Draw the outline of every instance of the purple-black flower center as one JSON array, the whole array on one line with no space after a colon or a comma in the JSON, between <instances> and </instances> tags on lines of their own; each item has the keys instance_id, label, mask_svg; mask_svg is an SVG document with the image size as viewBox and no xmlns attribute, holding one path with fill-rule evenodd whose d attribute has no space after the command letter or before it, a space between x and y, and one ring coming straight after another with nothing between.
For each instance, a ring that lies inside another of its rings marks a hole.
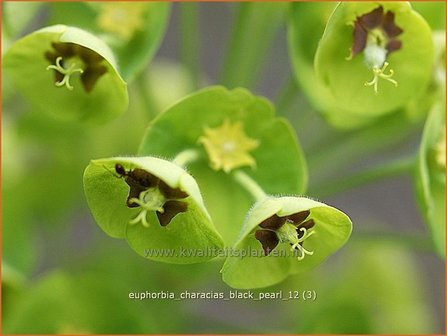
<instances>
[{"instance_id":1,"label":"purple-black flower center","mask_svg":"<svg viewBox=\"0 0 447 336\"><path fill-rule=\"evenodd\" d=\"M395 22L395 16L393 12L390 11L384 12L382 5L370 12L356 18L354 23L353 38L353 43L351 52L351 56L353 57L365 50L368 44L374 44L386 50L387 55L402 48L402 41L397 38L403 31Z\"/></svg>"},{"instance_id":2,"label":"purple-black flower center","mask_svg":"<svg viewBox=\"0 0 447 336\"><path fill-rule=\"evenodd\" d=\"M116 164L115 169L116 173L123 177L125 181L130 188L126 203L129 208L141 207L144 211L155 211L159 222L161 226L167 226L176 215L187 211L187 203L180 200L190 196L179 188L172 188L161 179L140 168L136 168L126 171L121 164ZM141 220L144 226L148 226L146 219L146 213L144 212L141 216L137 216L135 223Z\"/></svg>"}]
</instances>

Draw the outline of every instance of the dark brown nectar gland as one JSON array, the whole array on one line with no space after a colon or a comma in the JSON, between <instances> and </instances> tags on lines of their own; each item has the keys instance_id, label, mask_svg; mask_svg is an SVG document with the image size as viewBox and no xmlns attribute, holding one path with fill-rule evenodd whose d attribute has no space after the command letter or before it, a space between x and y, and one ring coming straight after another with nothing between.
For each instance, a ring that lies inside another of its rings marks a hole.
<instances>
[{"instance_id":1,"label":"dark brown nectar gland","mask_svg":"<svg viewBox=\"0 0 447 336\"><path fill-rule=\"evenodd\" d=\"M140 198L141 193L153 188L157 188L163 196L165 200L163 207L163 211L155 211L161 226L167 226L173 218L178 214L187 211L187 203L179 200L188 197L188 194L178 188L172 188L159 178L140 168L135 168L128 171L120 164L115 164L115 171L120 177L124 177L125 182L129 185L130 189L126 204L130 208L135 208L141 205L133 201Z\"/></svg>"},{"instance_id":2,"label":"dark brown nectar gland","mask_svg":"<svg viewBox=\"0 0 447 336\"><path fill-rule=\"evenodd\" d=\"M58 64L58 59L62 61L63 67L69 66L64 63L71 59L78 58L82 63L82 70L80 76L81 82L84 88L85 92L89 93L93 89L97 82L107 71L107 67L103 64L104 58L100 55L88 48L72 43L57 43L53 42L52 45L53 50L45 52L44 56L46 60L50 62L51 65ZM64 74L57 70L53 66L55 77L55 83L61 83L64 79Z\"/></svg>"},{"instance_id":3,"label":"dark brown nectar gland","mask_svg":"<svg viewBox=\"0 0 447 336\"><path fill-rule=\"evenodd\" d=\"M129 185L130 191L126 202L127 206L131 208L140 206L138 204L131 202L131 199L138 199L141 192L157 186L157 180L159 179L142 169L138 168L132 169L127 172L124 167L120 164L115 164L115 170L120 177L124 177L125 182Z\"/></svg>"},{"instance_id":4,"label":"dark brown nectar gland","mask_svg":"<svg viewBox=\"0 0 447 336\"><path fill-rule=\"evenodd\" d=\"M402 42L397 37L403 33L402 29L395 24L395 14L390 11L385 12L383 7L381 6L370 12L356 18L354 23L353 38L353 43L351 51L353 57L365 50L369 44L373 43L385 50L388 55L393 52L402 48Z\"/></svg>"},{"instance_id":5,"label":"dark brown nectar gland","mask_svg":"<svg viewBox=\"0 0 447 336\"><path fill-rule=\"evenodd\" d=\"M402 47L402 41L397 38L403 33L402 29L395 24L395 14L390 11L385 12L383 7L380 6L375 9L361 16L357 17L354 23L353 38L353 43L351 49L351 54L348 61L358 54L363 53L365 63L369 69L373 71L373 79L364 83L365 86L373 86L375 94L378 94L378 84L380 79L386 80L397 87L399 82L392 78L394 74L394 70L390 68L387 73L385 72L390 63L387 60L390 53L400 50Z\"/></svg>"},{"instance_id":6,"label":"dark brown nectar gland","mask_svg":"<svg viewBox=\"0 0 447 336\"><path fill-rule=\"evenodd\" d=\"M303 238L307 231L315 226L315 223L313 219L305 220L310 216L310 211L306 210L291 215L280 217L275 214L259 224L260 229L255 232L255 237L261 244L264 251L264 255L268 256L273 249L281 242L289 242L293 249L300 250L298 245L302 247L304 242ZM281 231L285 225L293 225L293 233L295 239L285 239L285 238Z\"/></svg>"}]
</instances>

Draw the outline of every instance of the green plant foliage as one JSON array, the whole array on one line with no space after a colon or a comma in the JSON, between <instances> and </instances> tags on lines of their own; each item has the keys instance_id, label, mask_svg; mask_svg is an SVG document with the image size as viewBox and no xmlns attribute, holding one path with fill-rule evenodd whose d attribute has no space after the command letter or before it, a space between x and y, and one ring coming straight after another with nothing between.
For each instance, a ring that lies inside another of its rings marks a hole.
<instances>
[{"instance_id":1,"label":"green plant foliage","mask_svg":"<svg viewBox=\"0 0 447 336\"><path fill-rule=\"evenodd\" d=\"M255 164L252 168L240 167L244 171L256 181L264 191L270 194L284 193L289 194L300 194L305 191L307 180L307 171L304 158L297 139L287 121L281 118L275 118L273 107L266 99L253 96L245 89L228 90L222 87L210 87L188 96L171 107L159 116L151 123L141 144L139 154L169 157L173 158L179 153L186 150L196 150L199 154L197 161L188 164L188 168L201 186L205 201L216 226L223 237L226 245L231 246L236 239L241 225L252 202L251 196L235 182L233 176L221 170L217 171L211 168L204 146L198 141L204 134L206 128L214 129L222 126L225 122L240 123L243 130L249 138L256 140L260 145L251 152ZM222 195L231 195L231 197L222 197ZM273 173L278 178L272 178Z\"/></svg>"},{"instance_id":2,"label":"green plant foliage","mask_svg":"<svg viewBox=\"0 0 447 336\"><path fill-rule=\"evenodd\" d=\"M79 121L96 124L103 123L117 117L126 110L128 103L127 89L126 84L119 75L114 57L111 51L103 41L87 32L77 28L63 25L56 25L36 31L14 43L5 55L3 61L4 70L24 96L39 110L61 119Z\"/></svg>"},{"instance_id":3,"label":"green plant foliage","mask_svg":"<svg viewBox=\"0 0 447 336\"><path fill-rule=\"evenodd\" d=\"M410 3L414 10L416 11L424 17L424 18L429 24L432 30L445 30L445 16L446 6L445 2L441 1L431 1L423 2L415 1Z\"/></svg>"},{"instance_id":4,"label":"green plant foliage","mask_svg":"<svg viewBox=\"0 0 447 336\"><path fill-rule=\"evenodd\" d=\"M2 2L2 271L2 334L245 334L274 333L329 334L383 334L442 333L443 277L445 253L445 2L339 2L195 3L173 4L161 1L16 2ZM415 202L407 194L413 181Z\"/></svg>"},{"instance_id":5,"label":"green plant foliage","mask_svg":"<svg viewBox=\"0 0 447 336\"><path fill-rule=\"evenodd\" d=\"M20 272L29 273L34 269L37 259L35 247L35 237L33 237L33 229L29 222L30 222L30 214L28 214L23 211L23 207L18 206L23 198L22 198L17 194L10 193L9 199L2 202L3 215L2 218L4 224L2 226L3 248L3 253L2 258L3 262L7 262ZM2 187L2 192L5 193L11 191L7 188ZM28 248L24 249L22 244L26 244Z\"/></svg>"},{"instance_id":6,"label":"green plant foliage","mask_svg":"<svg viewBox=\"0 0 447 336\"><path fill-rule=\"evenodd\" d=\"M2 279L2 320L8 319L12 316L12 312L14 308L20 300L22 293L23 293L26 281L25 280L25 276L19 271L3 260L1 265Z\"/></svg>"},{"instance_id":7,"label":"green plant foliage","mask_svg":"<svg viewBox=\"0 0 447 336\"><path fill-rule=\"evenodd\" d=\"M63 272L55 272L42 278L26 292L27 300L22 301L14 310L14 314L3 327L3 332L10 334L21 333L46 334L87 334L138 333L149 332L156 325L150 316L146 316L144 320L137 317L141 308L130 300L124 305L119 293L123 291L122 284L105 281L101 274L92 273L74 276Z\"/></svg>"},{"instance_id":8,"label":"green plant foliage","mask_svg":"<svg viewBox=\"0 0 447 336\"><path fill-rule=\"evenodd\" d=\"M214 228L208 213L203 203L199 189L193 177L181 168L168 161L150 157L142 158L116 158L96 160L92 161L85 171L84 178L84 188L89 206L98 225L109 235L116 238L126 238L130 246L139 254L150 259L171 263L193 263L206 261L215 257L208 251L222 248L221 238ZM165 254L149 254L148 250ZM125 173L123 173L117 168L119 164ZM191 255L185 256L185 252Z\"/></svg>"},{"instance_id":9,"label":"green plant foliage","mask_svg":"<svg viewBox=\"0 0 447 336\"><path fill-rule=\"evenodd\" d=\"M272 42L284 19L289 4L285 2L266 2L260 3L242 2L240 5L240 11L235 25L234 30L229 42L229 47L232 51L225 60L222 76L222 84L229 87L240 86L247 87L251 87L263 63L268 54L269 47Z\"/></svg>"},{"instance_id":10,"label":"green plant foliage","mask_svg":"<svg viewBox=\"0 0 447 336\"><path fill-rule=\"evenodd\" d=\"M352 228L352 224L349 218L342 212L325 204L304 197L285 197L275 198L271 197L257 203L250 212L245 222L239 239L234 248L236 252L247 252L246 256L241 255L227 258L222 270L223 280L233 288L256 288L270 286L283 280L290 274L305 272L316 266L342 246L350 236ZM265 244L269 245L271 239L276 240L275 244L267 246L273 250L264 257ZM261 232L272 235L264 240L257 235ZM287 226L291 227L291 233L284 230ZM298 221L293 220L297 216L302 218ZM273 219L277 221L281 218L284 219L272 224ZM277 228L280 222L283 225Z\"/></svg>"},{"instance_id":11,"label":"green plant foliage","mask_svg":"<svg viewBox=\"0 0 447 336\"><path fill-rule=\"evenodd\" d=\"M311 284L313 289L317 291L319 304L297 305L294 314L297 318L295 332L301 334L377 334L390 333L395 335L400 334L433 334L433 313L426 301L421 287L424 279L417 272L415 268L414 256L406 250L394 244L379 242L353 241L341 251L342 259L335 262L342 271L335 276L331 267L321 267L316 272L291 278L291 282L295 282L306 288ZM330 296L331 300L322 300Z\"/></svg>"},{"instance_id":12,"label":"green plant foliage","mask_svg":"<svg viewBox=\"0 0 447 336\"><path fill-rule=\"evenodd\" d=\"M85 29L101 36L108 44L115 54L123 77L126 81L131 81L149 63L159 46L165 33L169 17L170 7L169 2L53 2L51 6L51 16L50 21L56 23L62 22Z\"/></svg>"},{"instance_id":13,"label":"green plant foliage","mask_svg":"<svg viewBox=\"0 0 447 336\"><path fill-rule=\"evenodd\" d=\"M433 47L430 28L424 19L416 12L412 10L409 3L385 2L374 3L367 2L363 3L341 3L334 11L329 19L315 56L315 67L318 77L324 86L330 91L337 108L348 111L352 114L364 115L368 118L383 115L407 104L409 100L417 98L426 86L431 76ZM380 24L364 33L365 28L359 27L362 16L377 13L377 17L368 19L380 20ZM356 32L367 40L366 47L360 48L363 41L360 36L356 41L353 36ZM382 13L373 12L380 9ZM359 28L353 30L354 25Z\"/></svg>"}]
</instances>

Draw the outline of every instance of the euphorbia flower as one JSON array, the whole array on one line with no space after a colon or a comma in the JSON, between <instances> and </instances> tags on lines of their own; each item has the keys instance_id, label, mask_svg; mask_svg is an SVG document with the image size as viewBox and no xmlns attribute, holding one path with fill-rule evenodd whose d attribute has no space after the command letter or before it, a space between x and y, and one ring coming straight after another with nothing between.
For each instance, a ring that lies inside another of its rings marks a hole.
<instances>
[{"instance_id":1,"label":"euphorbia flower","mask_svg":"<svg viewBox=\"0 0 447 336\"><path fill-rule=\"evenodd\" d=\"M222 239L215 229L203 202L198 186L193 177L180 167L168 161L152 157L135 157L131 158L117 157L116 158L93 160L86 169L84 175L84 189L90 209L98 225L109 235L116 238L126 238L130 246L139 254L147 258L168 263L193 263L205 261L216 257L206 251L222 249ZM186 249L189 255L182 255Z\"/></svg>"},{"instance_id":2,"label":"euphorbia flower","mask_svg":"<svg viewBox=\"0 0 447 336\"><path fill-rule=\"evenodd\" d=\"M222 269L223 279L230 286L236 288L255 288L269 286L281 281L291 274L307 271L320 263L344 245L351 234L352 224L348 216L339 210L323 203L304 197L269 197L257 202L249 213L245 222L239 239L234 246L234 255L228 257Z\"/></svg>"},{"instance_id":3,"label":"euphorbia flower","mask_svg":"<svg viewBox=\"0 0 447 336\"><path fill-rule=\"evenodd\" d=\"M51 2L50 23L67 22L74 26L81 28L98 35L108 44L113 51L119 64L122 77L128 82L134 79L139 72L143 71L154 55L162 40L169 21L170 3L161 1L91 1L87 2Z\"/></svg>"},{"instance_id":4,"label":"euphorbia flower","mask_svg":"<svg viewBox=\"0 0 447 336\"><path fill-rule=\"evenodd\" d=\"M182 152L194 152L193 160L181 160L180 165L185 165L199 183L212 218L228 246L233 245L238 236L240 226L253 203L251 196L235 179L235 174L241 171L246 173L257 182L264 191L270 194L303 194L307 180L307 170L301 148L292 127L285 119L276 117L272 104L265 98L253 95L247 90L240 88L230 90L217 86L203 89L188 96L173 105L159 116L149 126L140 146L139 155L145 155L168 157L177 157Z\"/></svg>"},{"instance_id":5,"label":"euphorbia flower","mask_svg":"<svg viewBox=\"0 0 447 336\"><path fill-rule=\"evenodd\" d=\"M146 13L151 8L144 2L110 2L108 3L104 3L98 4L99 13L96 19L97 25L106 32L115 34L120 38L126 41L130 40L136 32L145 29Z\"/></svg>"},{"instance_id":6,"label":"euphorbia flower","mask_svg":"<svg viewBox=\"0 0 447 336\"><path fill-rule=\"evenodd\" d=\"M331 14L317 48L314 63L317 76L324 88L330 96L331 112L338 113L346 112L370 121L377 117L404 107L419 96L425 89L432 75L433 61L433 42L430 27L421 15L414 11L409 2L340 2ZM373 78L369 80L371 73Z\"/></svg>"},{"instance_id":7,"label":"euphorbia flower","mask_svg":"<svg viewBox=\"0 0 447 336\"><path fill-rule=\"evenodd\" d=\"M291 215L279 217L276 213L259 224L260 229L255 232L255 238L261 243L266 256L280 243L289 243L292 247L300 252L298 259L302 260L306 254L311 255L314 253L303 248L303 242L316 231L309 231L314 227L315 223L312 219L306 220L306 218L310 215L310 211L306 210Z\"/></svg>"},{"instance_id":8,"label":"euphorbia flower","mask_svg":"<svg viewBox=\"0 0 447 336\"><path fill-rule=\"evenodd\" d=\"M222 169L227 173L236 168L246 166L254 167L256 162L249 152L259 146L259 141L249 138L244 132L241 121L232 123L227 118L221 126L214 128L205 127L204 131L204 135L199 138L199 142L203 144L209 157L212 168L216 170Z\"/></svg>"},{"instance_id":9,"label":"euphorbia flower","mask_svg":"<svg viewBox=\"0 0 447 336\"><path fill-rule=\"evenodd\" d=\"M120 164L116 164L115 169L118 174L123 177L130 188L126 203L129 208L140 207L143 209L138 216L128 223L133 224L140 222L146 227L150 227L147 221L147 211L155 211L160 225L164 226L168 225L173 218L178 214L187 210L187 203L179 200L190 196L179 188L173 188L161 179L145 170L140 168L135 168L128 171Z\"/></svg>"},{"instance_id":10,"label":"euphorbia flower","mask_svg":"<svg viewBox=\"0 0 447 336\"><path fill-rule=\"evenodd\" d=\"M119 74L118 69L113 53L103 41L91 34L78 28L62 25L55 25L38 30L26 36L14 43L4 56L4 67L5 73L18 89L38 110L60 119L81 121L96 124L104 123L116 117L125 111L128 103L127 86Z\"/></svg>"}]
</instances>

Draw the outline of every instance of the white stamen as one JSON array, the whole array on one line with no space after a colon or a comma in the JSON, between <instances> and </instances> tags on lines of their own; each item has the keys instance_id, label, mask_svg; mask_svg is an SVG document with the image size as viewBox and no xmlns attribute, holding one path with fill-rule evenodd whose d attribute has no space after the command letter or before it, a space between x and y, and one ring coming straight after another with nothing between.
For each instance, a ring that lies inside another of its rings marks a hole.
<instances>
[{"instance_id":1,"label":"white stamen","mask_svg":"<svg viewBox=\"0 0 447 336\"><path fill-rule=\"evenodd\" d=\"M364 59L367 65L372 68L381 68L383 65L386 59L387 54L387 50L386 49L381 47L376 44L368 44L364 50Z\"/></svg>"}]
</instances>

